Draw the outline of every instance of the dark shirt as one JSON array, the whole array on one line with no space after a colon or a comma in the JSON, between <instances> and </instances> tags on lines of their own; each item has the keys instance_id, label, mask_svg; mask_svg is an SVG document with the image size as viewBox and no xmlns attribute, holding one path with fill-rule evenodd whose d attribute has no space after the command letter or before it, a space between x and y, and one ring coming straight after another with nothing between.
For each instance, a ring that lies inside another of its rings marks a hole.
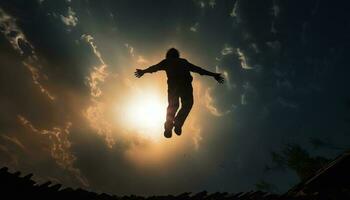
<instances>
[{"instance_id":1,"label":"dark shirt","mask_svg":"<svg viewBox=\"0 0 350 200\"><path fill-rule=\"evenodd\" d=\"M170 59L165 59L161 61L161 62L146 69L145 68L145 72L150 73L152 73L158 71L163 70L166 72L168 80L167 80L169 88L170 87L185 86L190 86L193 79L190 73L190 72L194 72L199 74L202 75L209 75L211 76L215 74L190 63L186 59L178 58L172 58Z\"/></svg>"}]
</instances>

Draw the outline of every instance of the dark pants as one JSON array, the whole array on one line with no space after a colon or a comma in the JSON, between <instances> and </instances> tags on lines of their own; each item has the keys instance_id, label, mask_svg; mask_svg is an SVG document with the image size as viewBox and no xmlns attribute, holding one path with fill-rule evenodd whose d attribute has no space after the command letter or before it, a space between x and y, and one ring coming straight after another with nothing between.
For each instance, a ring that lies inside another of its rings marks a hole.
<instances>
[{"instance_id":1,"label":"dark pants","mask_svg":"<svg viewBox=\"0 0 350 200\"><path fill-rule=\"evenodd\" d=\"M193 92L192 85L189 85L185 87L168 87L168 103L166 120L165 124L165 128L169 128L173 126L182 127L193 105ZM181 99L181 108L178 112L176 115L176 113L179 107L179 99Z\"/></svg>"}]
</instances>

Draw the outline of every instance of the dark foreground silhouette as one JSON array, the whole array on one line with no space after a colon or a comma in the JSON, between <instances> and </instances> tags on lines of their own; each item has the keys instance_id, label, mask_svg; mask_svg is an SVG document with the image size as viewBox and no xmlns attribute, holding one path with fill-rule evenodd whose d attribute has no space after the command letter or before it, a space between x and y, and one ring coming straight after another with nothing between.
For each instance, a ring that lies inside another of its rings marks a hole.
<instances>
[{"instance_id":1,"label":"dark foreground silhouette","mask_svg":"<svg viewBox=\"0 0 350 200\"><path fill-rule=\"evenodd\" d=\"M31 180L32 174L21 177L19 172L13 173L9 173L7 168L0 169L0 199L31 199L35 200L42 199L75 199L94 200L98 199L105 200L145 200L143 199L154 200L214 200L218 199L237 200L322 200L345 200L350 199L350 150L337 158L321 169L309 178L294 187L284 194L280 195L263 192L261 191L231 194L227 193L215 193L209 194L205 191L196 194L184 193L177 195L155 196L145 197L132 195L128 196L116 196L103 193L99 194L81 189L77 189L67 188L61 189L62 185L58 184L53 185L49 182L38 184Z\"/></svg>"},{"instance_id":2,"label":"dark foreground silhouette","mask_svg":"<svg viewBox=\"0 0 350 200\"><path fill-rule=\"evenodd\" d=\"M168 105L167 110L166 121L164 124L164 136L169 139L172 135L172 131L173 127L176 134L181 135L183 125L193 105L193 94L192 81L193 79L190 72L194 72L203 75L211 76L220 83L223 83L224 80L220 73L214 73L203 69L190 63L186 59L180 58L179 52L174 47L168 50L166 55L166 59L162 60L161 62L146 69L136 69L135 76L139 78L143 76L146 73L153 73L161 70L165 71L167 76L168 92ZM179 104L179 99L181 99L181 108L178 112Z\"/></svg>"}]
</instances>

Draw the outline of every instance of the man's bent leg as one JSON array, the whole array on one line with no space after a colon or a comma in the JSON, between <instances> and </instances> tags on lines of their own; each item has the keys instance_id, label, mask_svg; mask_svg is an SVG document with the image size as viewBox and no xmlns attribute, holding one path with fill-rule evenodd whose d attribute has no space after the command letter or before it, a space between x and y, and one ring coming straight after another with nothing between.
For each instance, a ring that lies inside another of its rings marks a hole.
<instances>
[{"instance_id":1,"label":"man's bent leg","mask_svg":"<svg viewBox=\"0 0 350 200\"><path fill-rule=\"evenodd\" d=\"M165 137L170 138L171 136L172 129L174 124L174 118L179 106L179 97L177 94L176 90L169 90L168 88L168 105L167 110L166 121L164 125L164 130L165 128L164 135Z\"/></svg>"},{"instance_id":2,"label":"man's bent leg","mask_svg":"<svg viewBox=\"0 0 350 200\"><path fill-rule=\"evenodd\" d=\"M181 129L187 117L190 112L193 105L193 100L192 87L189 89L188 89L181 94L181 108L177 114L174 121L175 130L175 134L176 132L179 136L181 133Z\"/></svg>"}]
</instances>

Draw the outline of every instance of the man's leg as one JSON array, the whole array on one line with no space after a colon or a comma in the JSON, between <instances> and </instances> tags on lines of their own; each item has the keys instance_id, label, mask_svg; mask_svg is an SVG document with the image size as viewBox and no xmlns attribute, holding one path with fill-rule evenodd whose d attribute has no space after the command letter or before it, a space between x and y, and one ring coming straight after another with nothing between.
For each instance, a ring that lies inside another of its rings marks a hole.
<instances>
[{"instance_id":1,"label":"man's leg","mask_svg":"<svg viewBox=\"0 0 350 200\"><path fill-rule=\"evenodd\" d=\"M168 89L168 105L167 110L166 121L164 125L164 130L165 128L164 135L165 137L170 138L172 134L172 130L174 123L174 118L177 111L179 107L179 97L176 89Z\"/></svg>"},{"instance_id":2,"label":"man's leg","mask_svg":"<svg viewBox=\"0 0 350 200\"><path fill-rule=\"evenodd\" d=\"M187 117L190 112L193 105L193 91L192 87L188 87L190 88L187 88L183 91L182 91L180 95L181 99L181 108L177 114L174 121L175 131L176 134L180 135L182 131L182 127Z\"/></svg>"}]
</instances>

